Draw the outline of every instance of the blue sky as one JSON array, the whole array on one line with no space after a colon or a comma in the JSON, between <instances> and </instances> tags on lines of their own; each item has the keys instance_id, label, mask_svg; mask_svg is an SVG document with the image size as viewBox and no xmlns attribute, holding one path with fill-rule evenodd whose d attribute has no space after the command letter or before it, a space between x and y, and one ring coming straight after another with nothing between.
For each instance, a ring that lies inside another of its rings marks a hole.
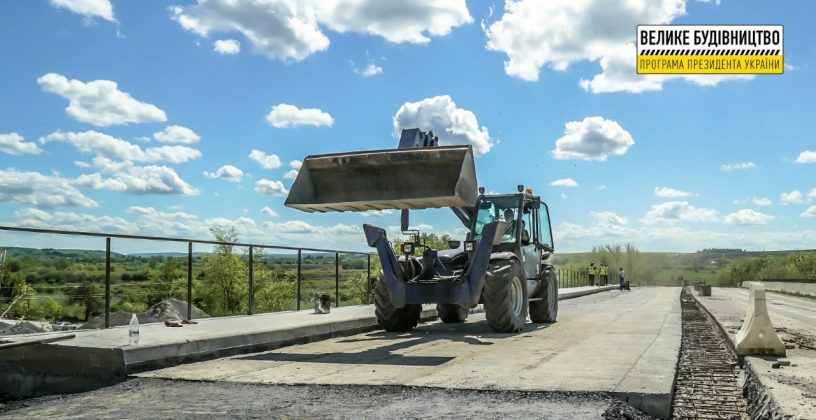
<instances>
[{"instance_id":1,"label":"blue sky","mask_svg":"<svg viewBox=\"0 0 816 420\"><path fill-rule=\"evenodd\" d=\"M0 2L0 220L1 224L206 238L208 226L235 224L243 239L276 244L365 249L361 223L398 226L398 214L306 214L282 206L296 162L311 154L396 147L395 131L402 126L435 130L443 143L471 143L479 153L476 164L480 184L495 192L513 191L518 182L530 186L549 203L558 251L584 251L598 244L631 242L643 250L690 251L707 247L762 249L813 248L816 233L816 142L810 122L814 114L816 36L809 30L816 7L810 2L639 0L625 3L520 0L515 2L417 0L385 3L367 0L235 2L219 1L139 2L96 0L53 0ZM786 74L745 78L701 76L662 78L634 75L635 24L784 24ZM413 221L434 232L462 235L457 219L446 210L415 212ZM69 240L2 235L6 245L71 246ZM153 249L135 243L126 250Z\"/></svg>"}]
</instances>

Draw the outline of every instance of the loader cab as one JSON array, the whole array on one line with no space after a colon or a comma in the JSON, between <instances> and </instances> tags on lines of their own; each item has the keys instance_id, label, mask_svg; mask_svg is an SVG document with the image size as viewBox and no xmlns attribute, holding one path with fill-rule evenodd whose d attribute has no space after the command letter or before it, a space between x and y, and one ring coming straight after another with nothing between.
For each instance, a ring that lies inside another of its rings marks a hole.
<instances>
[{"instance_id":1,"label":"loader cab","mask_svg":"<svg viewBox=\"0 0 816 420\"><path fill-rule=\"evenodd\" d=\"M539 197L528 193L506 195L483 195L479 196L476 207L477 211L471 231L471 237L475 240L479 240L484 226L495 221L504 221L505 225L500 244L494 246L493 252L513 252L521 261L528 279L537 277L540 273L542 263L554 250L548 207ZM507 220L511 213L513 218Z\"/></svg>"}]
</instances>

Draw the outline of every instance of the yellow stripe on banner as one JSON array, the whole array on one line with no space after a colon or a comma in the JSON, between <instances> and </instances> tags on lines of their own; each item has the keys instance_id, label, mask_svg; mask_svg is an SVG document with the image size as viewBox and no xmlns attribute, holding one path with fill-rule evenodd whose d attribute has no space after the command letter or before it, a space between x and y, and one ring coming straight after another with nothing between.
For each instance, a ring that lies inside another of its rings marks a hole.
<instances>
[{"instance_id":1,"label":"yellow stripe on banner","mask_svg":"<svg viewBox=\"0 0 816 420\"><path fill-rule=\"evenodd\" d=\"M729 55L719 56L713 55L709 56L695 55L668 55L664 56L652 55L637 55L637 74L783 74L783 55Z\"/></svg>"}]
</instances>

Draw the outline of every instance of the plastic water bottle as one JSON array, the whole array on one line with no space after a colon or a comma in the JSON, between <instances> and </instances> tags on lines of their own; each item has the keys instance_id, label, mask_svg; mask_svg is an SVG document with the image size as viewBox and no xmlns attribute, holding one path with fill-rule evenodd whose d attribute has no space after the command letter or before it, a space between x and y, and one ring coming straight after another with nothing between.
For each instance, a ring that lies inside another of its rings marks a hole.
<instances>
[{"instance_id":1,"label":"plastic water bottle","mask_svg":"<svg viewBox=\"0 0 816 420\"><path fill-rule=\"evenodd\" d=\"M131 319L129 323L129 345L137 345L139 342L139 323L137 318L135 314L133 314Z\"/></svg>"}]
</instances>

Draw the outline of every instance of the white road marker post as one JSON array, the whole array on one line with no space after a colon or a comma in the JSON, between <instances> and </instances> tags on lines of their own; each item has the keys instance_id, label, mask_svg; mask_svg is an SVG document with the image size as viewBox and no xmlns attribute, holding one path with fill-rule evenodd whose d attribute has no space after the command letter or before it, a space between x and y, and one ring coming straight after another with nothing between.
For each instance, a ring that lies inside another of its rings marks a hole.
<instances>
[{"instance_id":1,"label":"white road marker post","mask_svg":"<svg viewBox=\"0 0 816 420\"><path fill-rule=\"evenodd\" d=\"M742 326L736 336L736 351L739 356L759 355L786 356L786 346L775 332L767 310L765 288L761 283L750 282L749 303L747 313Z\"/></svg>"}]
</instances>

